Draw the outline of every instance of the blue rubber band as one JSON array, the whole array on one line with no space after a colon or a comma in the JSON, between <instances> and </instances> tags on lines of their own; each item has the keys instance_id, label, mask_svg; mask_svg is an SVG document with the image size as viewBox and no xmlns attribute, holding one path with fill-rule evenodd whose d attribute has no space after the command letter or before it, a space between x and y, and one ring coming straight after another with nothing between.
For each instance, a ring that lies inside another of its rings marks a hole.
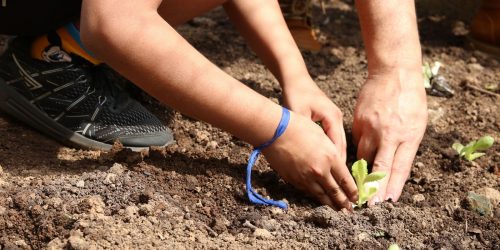
<instances>
[{"instance_id":1,"label":"blue rubber band","mask_svg":"<svg viewBox=\"0 0 500 250\"><path fill-rule=\"evenodd\" d=\"M278 201L267 199L258 194L251 186L251 174L253 166L255 163L262 150L270 145L282 135L285 131L288 125L290 118L290 111L283 107L282 112L282 116L278 126L272 139L256 148L252 151L246 170L246 188L247 194L249 199L252 203L262 205L275 206L283 209L287 209L288 205L283 201Z\"/></svg>"}]
</instances>

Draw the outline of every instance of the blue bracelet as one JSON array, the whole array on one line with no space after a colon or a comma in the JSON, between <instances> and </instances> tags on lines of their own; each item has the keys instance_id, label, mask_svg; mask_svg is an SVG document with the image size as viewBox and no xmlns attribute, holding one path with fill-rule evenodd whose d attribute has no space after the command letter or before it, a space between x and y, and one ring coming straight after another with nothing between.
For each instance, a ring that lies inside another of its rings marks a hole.
<instances>
[{"instance_id":1,"label":"blue bracelet","mask_svg":"<svg viewBox=\"0 0 500 250\"><path fill-rule=\"evenodd\" d=\"M251 174L253 166L262 150L270 145L284 133L288 125L290 118L290 111L283 107L282 112L282 116L278 126L272 139L256 148L252 152L247 165L246 178L246 189L248 197L251 202L255 204L276 206L283 209L287 209L288 205L283 201L276 201L264 198L260 195L252 188L251 183Z\"/></svg>"}]
</instances>

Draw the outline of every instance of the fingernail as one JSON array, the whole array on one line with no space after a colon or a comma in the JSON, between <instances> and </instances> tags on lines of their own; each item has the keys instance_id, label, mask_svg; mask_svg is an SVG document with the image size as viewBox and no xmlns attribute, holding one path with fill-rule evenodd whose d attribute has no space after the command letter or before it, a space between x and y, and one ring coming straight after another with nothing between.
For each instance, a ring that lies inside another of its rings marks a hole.
<instances>
[{"instance_id":1,"label":"fingernail","mask_svg":"<svg viewBox=\"0 0 500 250\"><path fill-rule=\"evenodd\" d=\"M387 196L386 194L385 200L388 201L393 202L394 201L393 196L392 194L388 194Z\"/></svg>"}]
</instances>

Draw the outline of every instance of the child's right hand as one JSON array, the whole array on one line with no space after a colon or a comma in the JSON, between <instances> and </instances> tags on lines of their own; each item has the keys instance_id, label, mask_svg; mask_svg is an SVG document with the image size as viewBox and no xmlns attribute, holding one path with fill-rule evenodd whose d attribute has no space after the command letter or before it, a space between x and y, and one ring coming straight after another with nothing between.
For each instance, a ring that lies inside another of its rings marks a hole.
<instances>
[{"instance_id":1,"label":"child's right hand","mask_svg":"<svg viewBox=\"0 0 500 250\"><path fill-rule=\"evenodd\" d=\"M320 127L308 118L291 112L290 122L284 134L263 152L271 166L284 180L292 184L296 187L307 192L319 200L323 204L336 208L343 208L352 209L351 205L349 201L357 201L357 187L345 163L341 158L340 153L337 148Z\"/></svg>"}]
</instances>

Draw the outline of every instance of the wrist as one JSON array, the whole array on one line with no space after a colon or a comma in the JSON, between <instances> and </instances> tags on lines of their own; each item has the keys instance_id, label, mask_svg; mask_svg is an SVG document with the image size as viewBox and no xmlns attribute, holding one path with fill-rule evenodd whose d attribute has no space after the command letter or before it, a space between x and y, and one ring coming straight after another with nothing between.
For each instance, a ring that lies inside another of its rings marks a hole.
<instances>
[{"instance_id":1,"label":"wrist","mask_svg":"<svg viewBox=\"0 0 500 250\"><path fill-rule=\"evenodd\" d=\"M283 92L295 91L296 90L300 91L305 88L308 88L312 86L317 87L316 83L314 81L309 75L310 74L301 74L303 75L298 75L291 77L284 78L281 82L280 80L280 85L282 88Z\"/></svg>"},{"instance_id":2,"label":"wrist","mask_svg":"<svg viewBox=\"0 0 500 250\"><path fill-rule=\"evenodd\" d=\"M423 88L423 77L421 64L417 66L412 66L382 67L373 69L368 72L368 81L373 80L379 82L394 83L398 83L402 85L414 85Z\"/></svg>"},{"instance_id":3,"label":"wrist","mask_svg":"<svg viewBox=\"0 0 500 250\"><path fill-rule=\"evenodd\" d=\"M249 143L254 147L257 147L262 145L273 137L282 116L282 107L274 103L269 100L265 100L269 102L263 105L259 115L254 117L257 118L251 122L248 131L251 132L245 136L248 138L242 138Z\"/></svg>"}]
</instances>

